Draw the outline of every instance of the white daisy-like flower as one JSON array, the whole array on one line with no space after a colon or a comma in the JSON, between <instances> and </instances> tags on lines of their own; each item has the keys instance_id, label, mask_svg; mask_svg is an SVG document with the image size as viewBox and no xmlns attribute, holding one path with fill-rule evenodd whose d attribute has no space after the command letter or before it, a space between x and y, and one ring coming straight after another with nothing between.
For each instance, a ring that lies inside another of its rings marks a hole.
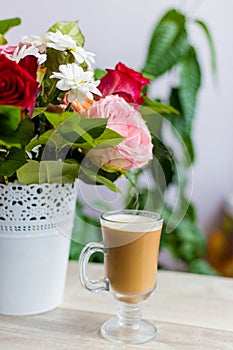
<instances>
[{"instance_id":1,"label":"white daisy-like flower","mask_svg":"<svg viewBox=\"0 0 233 350\"><path fill-rule=\"evenodd\" d=\"M40 53L44 53L46 50L47 42L45 38L46 37L34 36L23 36L22 40L21 38L21 43L28 45L31 45L37 48L39 48L38 49Z\"/></svg>"},{"instance_id":2,"label":"white daisy-like flower","mask_svg":"<svg viewBox=\"0 0 233 350\"><path fill-rule=\"evenodd\" d=\"M28 46L24 45L21 47L16 47L16 49L14 51L13 55L7 55L8 58L19 63L19 61L27 56L34 56L37 58L38 62L40 65L46 61L47 57L47 55L45 54L41 54L39 51L39 49L33 46L26 47Z\"/></svg>"},{"instance_id":3,"label":"white daisy-like flower","mask_svg":"<svg viewBox=\"0 0 233 350\"><path fill-rule=\"evenodd\" d=\"M77 46L76 41L70 36L66 34L64 34L59 30L57 29L55 33L54 32L50 32L46 33L45 38L48 42L47 43L47 47L49 47L59 51L70 51L73 55L76 61L80 64L84 63L85 62L88 66L88 68L91 68L91 65L96 62L95 61L94 59L95 55L91 52L85 51L85 49L79 46Z\"/></svg>"},{"instance_id":4,"label":"white daisy-like flower","mask_svg":"<svg viewBox=\"0 0 233 350\"><path fill-rule=\"evenodd\" d=\"M57 28L56 32L47 32L45 35L45 37L47 41L47 47L53 48L56 50L61 51L70 50L76 47L77 46L75 40L70 36L66 34L64 34L59 30Z\"/></svg>"},{"instance_id":5,"label":"white daisy-like flower","mask_svg":"<svg viewBox=\"0 0 233 350\"><path fill-rule=\"evenodd\" d=\"M95 81L93 77L93 71L84 71L83 68L74 63L60 66L59 69L60 72L53 72L53 74L49 77L58 79L56 86L59 90L65 91L69 91L68 94L68 102L72 102L77 98L80 104L81 104L85 101L86 97L91 100L93 100L93 94L97 94L97 95L101 96L101 92L97 88L100 82L101 81Z\"/></svg>"},{"instance_id":6,"label":"white daisy-like flower","mask_svg":"<svg viewBox=\"0 0 233 350\"><path fill-rule=\"evenodd\" d=\"M95 62L95 58L94 60L95 55L94 53L86 51L81 47L76 46L76 48L70 50L74 57L76 61L80 64L84 62L86 63L89 69L92 69L92 64L96 63Z\"/></svg>"}]
</instances>

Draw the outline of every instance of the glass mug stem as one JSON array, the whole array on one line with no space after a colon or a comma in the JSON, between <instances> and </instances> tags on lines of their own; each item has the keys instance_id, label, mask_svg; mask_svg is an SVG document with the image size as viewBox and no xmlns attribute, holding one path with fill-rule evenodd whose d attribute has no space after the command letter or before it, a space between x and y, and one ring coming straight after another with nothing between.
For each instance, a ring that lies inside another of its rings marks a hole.
<instances>
[{"instance_id":1,"label":"glass mug stem","mask_svg":"<svg viewBox=\"0 0 233 350\"><path fill-rule=\"evenodd\" d=\"M105 277L102 279L95 281L89 280L88 275L87 266L88 268L88 262L92 254L99 252L104 254L106 251L106 249L103 244L94 242L91 242L85 246L80 254L79 263L80 268L79 271L80 280L83 287L92 292L110 291L109 290L109 280Z\"/></svg>"},{"instance_id":2,"label":"glass mug stem","mask_svg":"<svg viewBox=\"0 0 233 350\"><path fill-rule=\"evenodd\" d=\"M128 326L134 326L135 329L136 325L140 322L142 316L141 305L140 303L133 304L131 303L119 302L117 315L119 320L119 324L123 327Z\"/></svg>"}]
</instances>

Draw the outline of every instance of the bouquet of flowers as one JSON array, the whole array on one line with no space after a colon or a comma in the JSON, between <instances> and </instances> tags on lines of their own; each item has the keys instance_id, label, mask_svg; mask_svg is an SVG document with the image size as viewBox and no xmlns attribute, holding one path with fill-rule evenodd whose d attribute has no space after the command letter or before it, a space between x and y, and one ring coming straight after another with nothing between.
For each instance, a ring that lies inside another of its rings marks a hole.
<instances>
[{"instance_id":1,"label":"bouquet of flowers","mask_svg":"<svg viewBox=\"0 0 233 350\"><path fill-rule=\"evenodd\" d=\"M114 69L101 70L93 68L95 54L84 49L84 38L76 22L58 22L50 28L43 37L35 36L25 36L17 46L10 46L3 35L12 26L20 23L19 19L0 21L0 121L0 183L8 183L16 180L21 184L44 183L62 183L73 182L78 177L89 183L103 184L114 191L118 190L114 182L119 176L124 175L129 169L140 168L147 164L152 158L152 145L150 132L138 108L145 102L144 87L151 82L141 74L119 62Z\"/></svg>"}]
</instances>

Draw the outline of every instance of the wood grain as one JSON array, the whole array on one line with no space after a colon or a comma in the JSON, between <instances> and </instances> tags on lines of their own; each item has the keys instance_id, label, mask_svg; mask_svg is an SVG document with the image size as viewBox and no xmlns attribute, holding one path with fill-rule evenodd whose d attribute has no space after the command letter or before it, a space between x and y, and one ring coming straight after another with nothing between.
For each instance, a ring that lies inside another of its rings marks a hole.
<instances>
[{"instance_id":1,"label":"wood grain","mask_svg":"<svg viewBox=\"0 0 233 350\"><path fill-rule=\"evenodd\" d=\"M119 345L108 342L99 335L99 326L116 312L116 304L111 295L107 293L93 294L83 289L80 285L78 277L78 265L70 262L64 302L58 309L40 315L19 317L7 316L0 316L0 350L58 350L95 349L99 350L104 349L109 350L120 349L187 350L233 350L233 280L217 277L200 276L182 273L159 271L158 288L153 295L144 305L144 318L150 319L158 329L158 334L154 341L141 345ZM90 264L90 273L93 278L99 278L103 272L103 266Z\"/></svg>"}]
</instances>

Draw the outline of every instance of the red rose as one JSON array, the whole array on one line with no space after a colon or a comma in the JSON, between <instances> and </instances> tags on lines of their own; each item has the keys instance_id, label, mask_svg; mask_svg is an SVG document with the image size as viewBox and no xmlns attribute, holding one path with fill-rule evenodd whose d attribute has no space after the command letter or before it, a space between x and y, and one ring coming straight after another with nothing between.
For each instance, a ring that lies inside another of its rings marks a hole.
<instances>
[{"instance_id":1,"label":"red rose","mask_svg":"<svg viewBox=\"0 0 233 350\"><path fill-rule=\"evenodd\" d=\"M107 69L107 74L102 78L99 86L98 87L102 94L102 97L105 97L109 95L117 94L125 99L129 103L141 104L145 101L141 92L144 86L150 84L149 80L143 77L141 73L129 68L122 63L118 63L113 71L112 69Z\"/></svg>"},{"instance_id":2,"label":"red rose","mask_svg":"<svg viewBox=\"0 0 233 350\"><path fill-rule=\"evenodd\" d=\"M36 80L37 76L38 65L38 61L36 57L31 55L28 55L19 61L18 65L23 69L29 73L30 73L32 77Z\"/></svg>"},{"instance_id":3,"label":"red rose","mask_svg":"<svg viewBox=\"0 0 233 350\"><path fill-rule=\"evenodd\" d=\"M21 67L16 62L9 59L4 55L0 53L0 105L9 105L18 106L23 109L27 109L32 110L35 104L36 95L38 84L35 78L26 70Z\"/></svg>"}]
</instances>

